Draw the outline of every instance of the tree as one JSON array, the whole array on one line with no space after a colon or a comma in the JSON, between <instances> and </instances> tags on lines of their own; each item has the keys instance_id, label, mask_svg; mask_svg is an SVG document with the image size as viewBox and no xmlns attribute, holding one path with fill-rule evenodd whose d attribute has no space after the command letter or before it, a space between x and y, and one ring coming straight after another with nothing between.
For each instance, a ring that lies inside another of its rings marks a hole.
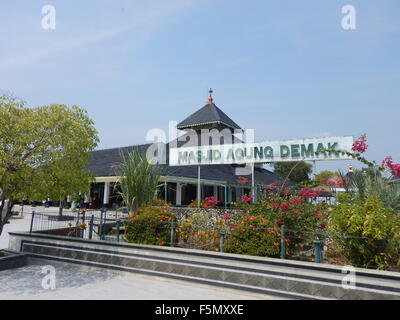
<instances>
[{"instance_id":1,"label":"tree","mask_svg":"<svg viewBox=\"0 0 400 320\"><path fill-rule=\"evenodd\" d=\"M92 178L91 174L82 168L87 164L91 153L98 144L97 132L94 127L93 122L88 116L85 110L75 106L69 107L65 105L55 104L32 108L27 108L23 102L11 97L3 95L0 98L0 213L4 210L6 214L0 218L0 235L5 224L11 216L11 210L16 200L27 199L34 201L40 201L46 198L62 201L67 195L87 192ZM7 199L8 204L5 209Z\"/></svg>"},{"instance_id":2,"label":"tree","mask_svg":"<svg viewBox=\"0 0 400 320\"><path fill-rule=\"evenodd\" d=\"M129 211L134 212L140 208L150 203L156 196L160 175L158 168L150 164L145 156L141 157L135 149L128 153L129 154L120 153L121 163L116 168L116 174L121 177L118 182L122 191L120 193Z\"/></svg>"},{"instance_id":3,"label":"tree","mask_svg":"<svg viewBox=\"0 0 400 320\"><path fill-rule=\"evenodd\" d=\"M391 179L382 175L382 172L377 168L364 168L361 170L355 169L352 176L346 176L343 172L339 172L345 184L346 191L352 196L353 200L365 201L366 198L371 197L378 197L386 207L396 212L400 212L400 185L392 183Z\"/></svg>"},{"instance_id":4,"label":"tree","mask_svg":"<svg viewBox=\"0 0 400 320\"><path fill-rule=\"evenodd\" d=\"M274 173L283 178L288 178L287 179L298 183L301 182L310 180L309 176L312 172L312 165L303 161L294 161L292 162L277 162L273 164L274 169Z\"/></svg>"},{"instance_id":5,"label":"tree","mask_svg":"<svg viewBox=\"0 0 400 320\"><path fill-rule=\"evenodd\" d=\"M325 170L326 171L322 171L315 175L315 176L314 180L319 183L324 184L326 184L328 180L334 176L335 174L335 173L331 171Z\"/></svg>"}]
</instances>

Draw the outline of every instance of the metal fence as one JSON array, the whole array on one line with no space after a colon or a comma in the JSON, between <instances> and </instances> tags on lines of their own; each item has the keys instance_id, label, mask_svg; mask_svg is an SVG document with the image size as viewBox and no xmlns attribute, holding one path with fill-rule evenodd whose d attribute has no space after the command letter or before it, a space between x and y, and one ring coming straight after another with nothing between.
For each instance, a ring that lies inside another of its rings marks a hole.
<instances>
[{"instance_id":1,"label":"metal fence","mask_svg":"<svg viewBox=\"0 0 400 320\"><path fill-rule=\"evenodd\" d=\"M182 236L182 230L181 221L162 222L159 227L153 231L156 233L155 240L164 237L163 246L221 252L245 254L285 259L340 265L350 265L357 267L376 269L383 267L377 262L383 262L387 258L383 255L388 246L400 247L400 240L394 239L375 239L364 237L351 236L289 229L282 225L280 228L255 228L243 227L240 231L248 234L247 243L250 247L238 248L244 243L239 243L235 247L235 241L244 240L239 235L228 228L196 228L189 230L187 236ZM386 268L395 271L400 271L400 251L397 251L392 264L388 264ZM277 241L265 241L262 234L274 234ZM266 249L274 247L270 252L261 253L264 245ZM355 258L357 254L361 255L358 262ZM139 239L136 243L141 243Z\"/></svg>"},{"instance_id":2,"label":"metal fence","mask_svg":"<svg viewBox=\"0 0 400 320\"><path fill-rule=\"evenodd\" d=\"M155 243L141 242L140 234L145 230L138 228L136 238L132 242L194 249L265 256L278 258L344 265L351 265L358 267L379 268L378 264L387 258L383 255L389 246L400 248L400 240L394 239L375 239L329 233L290 229L283 226L279 228L267 228L243 227L239 231L226 225L222 227L216 227L214 224L184 228L183 223L186 218L198 209L188 208L168 208L176 214L177 220L168 222L162 222L153 230ZM98 211L89 211L65 215L60 217L55 213L32 213L30 231L33 232L108 241L123 242L127 241L125 231L129 227L127 223L129 216L123 213L104 210ZM231 213L231 210L218 210L211 212L216 218ZM400 265L393 264L389 266L391 270L400 271ZM360 250L360 261L354 260L357 255ZM400 261L400 257L397 252L397 261ZM367 266L364 262L369 259ZM243 243L248 244L247 248ZM243 237L239 234L243 232Z\"/></svg>"},{"instance_id":3,"label":"metal fence","mask_svg":"<svg viewBox=\"0 0 400 320\"><path fill-rule=\"evenodd\" d=\"M59 215L58 213L54 212L39 213L39 212L32 211L30 226L30 232L83 238L86 239L92 239L114 241L122 241L121 232L123 230L124 222L127 218L126 214L114 212L113 211L109 212L107 210L95 211L88 210L74 213L68 212L68 214ZM109 217L112 213L113 217Z\"/></svg>"}]
</instances>

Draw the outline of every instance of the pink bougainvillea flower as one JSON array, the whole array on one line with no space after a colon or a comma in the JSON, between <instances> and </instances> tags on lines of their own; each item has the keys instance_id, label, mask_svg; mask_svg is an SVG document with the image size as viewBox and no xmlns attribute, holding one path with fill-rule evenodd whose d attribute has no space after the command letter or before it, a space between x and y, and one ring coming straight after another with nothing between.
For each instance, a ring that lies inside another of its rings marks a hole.
<instances>
[{"instance_id":1,"label":"pink bougainvillea flower","mask_svg":"<svg viewBox=\"0 0 400 320\"><path fill-rule=\"evenodd\" d=\"M273 209L280 207L279 206L279 204L277 203L271 202L273 203L269 203L269 206Z\"/></svg>"},{"instance_id":2,"label":"pink bougainvillea flower","mask_svg":"<svg viewBox=\"0 0 400 320\"><path fill-rule=\"evenodd\" d=\"M241 203L251 203L254 197L253 195L249 196L245 195L241 198Z\"/></svg>"},{"instance_id":3,"label":"pink bougainvillea flower","mask_svg":"<svg viewBox=\"0 0 400 320\"><path fill-rule=\"evenodd\" d=\"M288 211L290 210L290 206L286 203L282 203L279 208L280 210L284 211Z\"/></svg>"},{"instance_id":4,"label":"pink bougainvillea flower","mask_svg":"<svg viewBox=\"0 0 400 320\"><path fill-rule=\"evenodd\" d=\"M396 177L400 177L400 163L398 164L394 164L393 161L392 157L388 156L382 162L382 168L388 169L391 173L392 175Z\"/></svg>"},{"instance_id":5,"label":"pink bougainvillea flower","mask_svg":"<svg viewBox=\"0 0 400 320\"><path fill-rule=\"evenodd\" d=\"M211 196L210 197L206 197L205 200L206 203L212 205L218 204L220 201L215 198L217 197Z\"/></svg>"},{"instance_id":6,"label":"pink bougainvillea flower","mask_svg":"<svg viewBox=\"0 0 400 320\"><path fill-rule=\"evenodd\" d=\"M364 134L356 140L353 144L352 147L352 151L356 151L360 153L364 153L367 150L368 146L367 144L366 146L366 134Z\"/></svg>"},{"instance_id":7,"label":"pink bougainvillea flower","mask_svg":"<svg viewBox=\"0 0 400 320\"><path fill-rule=\"evenodd\" d=\"M228 214L224 214L223 216L224 220L229 220L231 217L232 216Z\"/></svg>"},{"instance_id":8,"label":"pink bougainvillea flower","mask_svg":"<svg viewBox=\"0 0 400 320\"><path fill-rule=\"evenodd\" d=\"M239 176L237 180L238 184L242 185L246 184L249 180L250 179L240 176Z\"/></svg>"},{"instance_id":9,"label":"pink bougainvillea flower","mask_svg":"<svg viewBox=\"0 0 400 320\"><path fill-rule=\"evenodd\" d=\"M321 192L318 190L313 190L307 187L306 187L297 192L299 193L298 194L304 198L315 198L319 197Z\"/></svg>"},{"instance_id":10,"label":"pink bougainvillea flower","mask_svg":"<svg viewBox=\"0 0 400 320\"><path fill-rule=\"evenodd\" d=\"M290 198L289 202L293 204L301 204L302 202L302 198L298 197L294 197Z\"/></svg>"}]
</instances>

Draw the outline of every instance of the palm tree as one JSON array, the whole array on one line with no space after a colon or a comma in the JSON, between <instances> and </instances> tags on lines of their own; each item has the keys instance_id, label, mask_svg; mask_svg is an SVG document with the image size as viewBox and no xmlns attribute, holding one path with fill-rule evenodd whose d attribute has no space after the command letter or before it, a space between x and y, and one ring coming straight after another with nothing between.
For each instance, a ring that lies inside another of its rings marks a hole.
<instances>
[{"instance_id":1,"label":"palm tree","mask_svg":"<svg viewBox=\"0 0 400 320\"><path fill-rule=\"evenodd\" d=\"M378 196L387 208L393 209L396 212L400 212L400 185L392 183L391 179L383 176L380 171L375 168L369 168L362 170L354 170L354 174L350 178L341 172L339 174L345 183L346 191L353 195L355 199L364 200L371 196Z\"/></svg>"},{"instance_id":2,"label":"palm tree","mask_svg":"<svg viewBox=\"0 0 400 320\"><path fill-rule=\"evenodd\" d=\"M156 197L159 184L160 172L159 168L150 164L145 156L141 158L136 150L131 150L133 151L126 154L121 151L120 153L121 163L116 167L117 175L120 176L118 183L121 190L120 194L122 197L125 204L130 212L134 212L151 202Z\"/></svg>"}]
</instances>

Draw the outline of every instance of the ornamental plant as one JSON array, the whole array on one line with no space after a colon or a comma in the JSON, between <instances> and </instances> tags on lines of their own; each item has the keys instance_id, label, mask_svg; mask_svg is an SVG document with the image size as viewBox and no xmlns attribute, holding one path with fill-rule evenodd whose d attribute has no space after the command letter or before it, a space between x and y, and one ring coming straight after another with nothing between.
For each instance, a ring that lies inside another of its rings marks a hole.
<instances>
[{"instance_id":1,"label":"ornamental plant","mask_svg":"<svg viewBox=\"0 0 400 320\"><path fill-rule=\"evenodd\" d=\"M176 215L165 209L160 207L148 206L136 211L126 224L126 230L125 235L128 242L151 245L169 245L170 233L170 223L176 223Z\"/></svg>"},{"instance_id":2,"label":"ornamental plant","mask_svg":"<svg viewBox=\"0 0 400 320\"><path fill-rule=\"evenodd\" d=\"M203 211L198 211L189 213L188 217L182 220L176 231L180 244L185 247L192 247L205 250L214 250L219 248L219 235L221 230L226 230L227 222L230 218L227 214L222 217L218 216L215 212L202 210Z\"/></svg>"},{"instance_id":3,"label":"ornamental plant","mask_svg":"<svg viewBox=\"0 0 400 320\"><path fill-rule=\"evenodd\" d=\"M376 267L380 269L385 269L392 265L399 265L400 225L400 216L393 213L393 211L385 207L381 200L376 196L369 197L364 201L358 200L354 202L348 194L343 194L338 197L339 204L334 207L330 215L330 220L328 228L329 232L336 235L333 239L337 250L355 266L366 267Z\"/></svg>"},{"instance_id":4,"label":"ornamental plant","mask_svg":"<svg viewBox=\"0 0 400 320\"><path fill-rule=\"evenodd\" d=\"M237 183L241 185L246 185L244 184L248 183L249 179L241 176L239 176L237 180Z\"/></svg>"},{"instance_id":5,"label":"ornamental plant","mask_svg":"<svg viewBox=\"0 0 400 320\"><path fill-rule=\"evenodd\" d=\"M244 195L243 197L242 195L241 202L242 203L243 203L247 204L252 202L254 198L254 196L253 195L247 196L249 195Z\"/></svg>"},{"instance_id":6,"label":"ornamental plant","mask_svg":"<svg viewBox=\"0 0 400 320\"><path fill-rule=\"evenodd\" d=\"M393 161L392 157L388 156L382 162L382 167L383 169L387 169L394 177L400 178L400 163L396 164L393 163Z\"/></svg>"},{"instance_id":7,"label":"ornamental plant","mask_svg":"<svg viewBox=\"0 0 400 320\"><path fill-rule=\"evenodd\" d=\"M120 155L121 163L116 166L115 169L116 175L120 177L117 185L119 185L121 190L119 193L122 197L124 202L130 213L136 212L139 209L149 204L156 199L157 191L159 186L160 170L158 167L154 166L147 160L146 156L140 156L137 150L132 149L132 151L127 153L120 151Z\"/></svg>"},{"instance_id":8,"label":"ornamental plant","mask_svg":"<svg viewBox=\"0 0 400 320\"><path fill-rule=\"evenodd\" d=\"M204 200L200 200L200 208L207 209L211 209L216 208L220 201L215 198L217 197L211 196L209 197L205 197L205 199ZM188 207L191 208L197 208L198 206L198 200L192 200Z\"/></svg>"},{"instance_id":9,"label":"ornamental plant","mask_svg":"<svg viewBox=\"0 0 400 320\"><path fill-rule=\"evenodd\" d=\"M306 189L300 192L296 195L278 196L280 195L270 194L266 197L262 198L256 203L251 204L243 203L237 203L236 206L241 211L243 215L256 216L262 216L276 225L278 229L283 225L287 231L287 248L289 253L294 252L298 246L302 244L311 243L314 238L313 232L323 232L327 224L329 210L329 206L324 203L314 203L308 200L318 195L317 191Z\"/></svg>"},{"instance_id":10,"label":"ornamental plant","mask_svg":"<svg viewBox=\"0 0 400 320\"><path fill-rule=\"evenodd\" d=\"M367 150L368 146L366 143L367 140L366 135L367 134L364 134L358 138L353 144L352 147L352 151L357 151L355 152L363 153Z\"/></svg>"},{"instance_id":11,"label":"ornamental plant","mask_svg":"<svg viewBox=\"0 0 400 320\"><path fill-rule=\"evenodd\" d=\"M231 253L243 254L261 256L278 257L280 250L279 244L280 238L280 233L277 224L268 219L265 215L241 214L243 215L235 215L231 224L229 233L225 239L225 251Z\"/></svg>"}]
</instances>

